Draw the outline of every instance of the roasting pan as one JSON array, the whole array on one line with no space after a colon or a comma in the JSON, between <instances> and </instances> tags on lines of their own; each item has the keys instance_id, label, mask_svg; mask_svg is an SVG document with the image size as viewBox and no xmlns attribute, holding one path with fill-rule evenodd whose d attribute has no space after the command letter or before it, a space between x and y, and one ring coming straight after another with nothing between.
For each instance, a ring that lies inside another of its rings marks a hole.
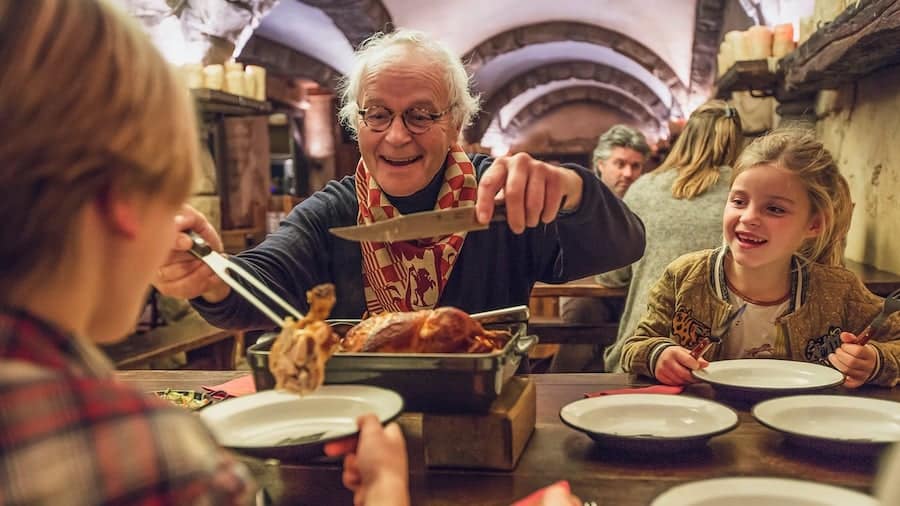
<instances>
[{"instance_id":1,"label":"roasting pan","mask_svg":"<svg viewBox=\"0 0 900 506\"><path fill-rule=\"evenodd\" d=\"M326 364L325 384L363 384L377 386L396 391L403 397L406 411L436 413L485 412L499 395L507 381L515 374L530 350L538 341L537 336L527 334L527 309L524 313L524 321L487 323L482 319L483 327L492 330L507 330L513 335L502 349L487 353L336 353ZM268 369L268 354L277 333L269 333L261 336L258 342L249 348L247 357L251 367L257 390L271 389L274 385L274 379ZM361 320L327 320L335 332L342 336Z\"/></svg>"}]
</instances>

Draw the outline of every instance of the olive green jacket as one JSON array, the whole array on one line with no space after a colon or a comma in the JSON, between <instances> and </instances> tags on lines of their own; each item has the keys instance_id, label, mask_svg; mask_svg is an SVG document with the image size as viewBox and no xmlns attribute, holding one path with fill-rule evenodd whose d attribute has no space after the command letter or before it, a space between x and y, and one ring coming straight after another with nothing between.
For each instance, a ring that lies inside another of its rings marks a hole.
<instances>
[{"instance_id":1,"label":"olive green jacket","mask_svg":"<svg viewBox=\"0 0 900 506\"><path fill-rule=\"evenodd\" d=\"M705 250L684 255L670 264L662 277L651 290L646 311L635 331L624 343L622 363L625 371L652 376L659 353L667 347L677 345L690 348L705 336L735 308L729 303L724 264L728 248L722 247L715 250ZM803 264L794 257L791 284L791 297L788 309L777 321L776 358L828 364L827 355L840 346L840 331L846 331L858 335L881 310L883 299L869 292L856 275L844 268L817 264ZM888 319L888 332L881 333L880 341L870 341L878 352L878 364L869 382L891 387L897 384L900 373L900 312ZM718 360L721 351L719 345L713 345L704 357L710 360Z\"/></svg>"}]
</instances>

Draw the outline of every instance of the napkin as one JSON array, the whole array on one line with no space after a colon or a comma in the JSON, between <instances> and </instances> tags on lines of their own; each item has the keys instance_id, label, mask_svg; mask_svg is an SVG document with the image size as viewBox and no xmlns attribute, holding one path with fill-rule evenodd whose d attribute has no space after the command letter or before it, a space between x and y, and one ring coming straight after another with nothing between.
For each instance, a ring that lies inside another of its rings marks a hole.
<instances>
[{"instance_id":1,"label":"napkin","mask_svg":"<svg viewBox=\"0 0 900 506\"><path fill-rule=\"evenodd\" d=\"M611 389L587 393L583 394L586 398L620 394L639 394L643 393L656 394L680 394L684 388L683 386L660 385L652 385L646 387Z\"/></svg>"},{"instance_id":2,"label":"napkin","mask_svg":"<svg viewBox=\"0 0 900 506\"><path fill-rule=\"evenodd\" d=\"M570 492L570 486L568 481L562 480L536 491L524 498L515 502L510 506L534 506L540 503L541 500L548 489L555 486L560 485L564 488L566 492Z\"/></svg>"},{"instance_id":3,"label":"napkin","mask_svg":"<svg viewBox=\"0 0 900 506\"><path fill-rule=\"evenodd\" d=\"M214 397L220 396L225 398L236 397L257 392L252 376L248 374L234 379L218 385L201 387L208 392Z\"/></svg>"}]
</instances>

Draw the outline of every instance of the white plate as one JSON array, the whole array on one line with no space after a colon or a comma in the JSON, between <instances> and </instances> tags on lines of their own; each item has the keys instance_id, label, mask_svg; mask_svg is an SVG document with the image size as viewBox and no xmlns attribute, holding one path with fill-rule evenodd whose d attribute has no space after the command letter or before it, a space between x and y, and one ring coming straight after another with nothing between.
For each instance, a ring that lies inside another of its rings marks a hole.
<instances>
[{"instance_id":1,"label":"white plate","mask_svg":"<svg viewBox=\"0 0 900 506\"><path fill-rule=\"evenodd\" d=\"M811 391L834 387L843 383L844 377L842 373L832 368L812 363L770 359L736 359L711 362L706 368L693 371L694 377L716 386L747 391L762 391L784 393Z\"/></svg>"},{"instance_id":2,"label":"white plate","mask_svg":"<svg viewBox=\"0 0 900 506\"><path fill-rule=\"evenodd\" d=\"M900 403L891 401L849 396L827 395L804 395L783 397L762 402L753 407L752 414L763 425L787 435L793 442L808 443L814 447L827 450L833 448L826 443L839 443L845 445L875 445L880 446L900 441Z\"/></svg>"},{"instance_id":3,"label":"white plate","mask_svg":"<svg viewBox=\"0 0 900 506\"><path fill-rule=\"evenodd\" d=\"M296 394L281 391L269 390L224 401L202 410L199 414L221 445L243 452L266 457L287 458L305 458L315 456L322 456L321 447L326 442L353 435L358 432L356 420L362 414L373 413L384 423L399 415L403 407L403 400L396 392L376 387L357 385L325 385L313 393L302 397Z\"/></svg>"},{"instance_id":4,"label":"white plate","mask_svg":"<svg viewBox=\"0 0 900 506\"><path fill-rule=\"evenodd\" d=\"M678 451L687 448L704 445L710 437L732 430L738 423L738 416L733 410L721 404L704 399L678 395L650 394L618 394L578 400L563 407L560 412L560 419L566 424L587 434L602 445L631 450L658 452Z\"/></svg>"},{"instance_id":5,"label":"white plate","mask_svg":"<svg viewBox=\"0 0 900 506\"><path fill-rule=\"evenodd\" d=\"M680 485L670 489L659 496L652 502L650 506L769 506L773 505L784 506L878 506L878 502L870 496L854 491L829 485L791 479L756 477L736 477L711 479Z\"/></svg>"}]
</instances>

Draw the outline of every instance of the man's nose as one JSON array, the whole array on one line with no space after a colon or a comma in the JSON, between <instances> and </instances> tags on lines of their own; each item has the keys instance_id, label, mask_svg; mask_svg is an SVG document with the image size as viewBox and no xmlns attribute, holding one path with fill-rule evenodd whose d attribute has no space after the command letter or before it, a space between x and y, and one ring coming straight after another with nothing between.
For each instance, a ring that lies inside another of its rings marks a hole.
<instances>
[{"instance_id":1,"label":"man's nose","mask_svg":"<svg viewBox=\"0 0 900 506\"><path fill-rule=\"evenodd\" d=\"M385 140L392 144L403 144L411 140L411 135L404 123L400 114L396 114L393 118L386 132Z\"/></svg>"}]
</instances>

